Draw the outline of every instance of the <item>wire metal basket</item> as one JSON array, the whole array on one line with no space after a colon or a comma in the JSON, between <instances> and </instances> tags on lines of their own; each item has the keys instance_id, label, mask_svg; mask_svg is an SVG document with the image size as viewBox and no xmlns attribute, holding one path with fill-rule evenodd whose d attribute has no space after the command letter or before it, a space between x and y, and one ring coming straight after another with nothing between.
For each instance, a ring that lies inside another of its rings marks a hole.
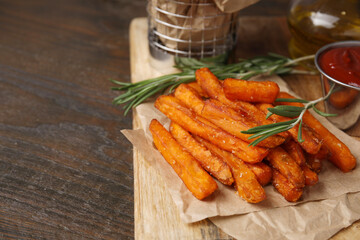
<instances>
[{"instance_id":1,"label":"wire metal basket","mask_svg":"<svg viewBox=\"0 0 360 240\"><path fill-rule=\"evenodd\" d=\"M150 50L160 51L164 53L182 57L201 58L217 56L228 53L236 44L236 20L237 14L228 14L220 11L212 0L148 0L148 6L149 42Z\"/></svg>"}]
</instances>

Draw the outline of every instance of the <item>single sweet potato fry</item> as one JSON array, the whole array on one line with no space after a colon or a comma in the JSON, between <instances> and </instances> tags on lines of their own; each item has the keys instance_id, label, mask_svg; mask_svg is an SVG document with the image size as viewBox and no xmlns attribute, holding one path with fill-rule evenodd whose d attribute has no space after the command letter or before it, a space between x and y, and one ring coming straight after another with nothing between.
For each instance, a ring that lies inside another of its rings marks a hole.
<instances>
[{"instance_id":1,"label":"single sweet potato fry","mask_svg":"<svg viewBox=\"0 0 360 240\"><path fill-rule=\"evenodd\" d=\"M226 185L231 185L234 181L231 171L228 165L222 160L216 156L212 154L209 150L193 138L192 135L177 124L171 121L170 128L170 132L177 142L188 151L191 155L195 157L203 168L222 183Z\"/></svg>"},{"instance_id":2,"label":"single sweet potato fry","mask_svg":"<svg viewBox=\"0 0 360 240\"><path fill-rule=\"evenodd\" d=\"M297 188L303 188L305 185L305 179L302 170L298 164L291 157L285 150L280 147L270 149L269 153L267 157L268 161L269 161L273 168L277 170L284 176Z\"/></svg>"},{"instance_id":3,"label":"single sweet potato fry","mask_svg":"<svg viewBox=\"0 0 360 240\"><path fill-rule=\"evenodd\" d=\"M254 172L257 178L257 179L262 186L264 186L270 183L272 178L272 168L262 162L258 162L260 163L252 164L247 163L247 167L248 166L250 170Z\"/></svg>"},{"instance_id":4,"label":"single sweet potato fry","mask_svg":"<svg viewBox=\"0 0 360 240\"><path fill-rule=\"evenodd\" d=\"M218 78L207 68L202 68L197 70L196 70L195 74L196 80L198 84L201 88L205 94L212 98L217 99L223 103L228 102L231 104L231 101L225 97L225 95L223 91L223 88Z\"/></svg>"},{"instance_id":5,"label":"single sweet potato fry","mask_svg":"<svg viewBox=\"0 0 360 240\"><path fill-rule=\"evenodd\" d=\"M177 174L182 180L186 186L192 193L195 197L201 200L212 194L217 188L217 185L215 181L200 165L193 156L186 151L184 151L180 145L162 125L155 119L151 121L149 128L153 136L154 143L156 147L171 166Z\"/></svg>"},{"instance_id":6,"label":"single sweet potato fry","mask_svg":"<svg viewBox=\"0 0 360 240\"><path fill-rule=\"evenodd\" d=\"M266 115L252 104L248 102L240 101L233 101L226 98L222 85L218 78L207 68L202 68L197 70L195 74L197 83L200 85L203 90L209 97L217 100L239 112L241 114L246 118L253 121L258 125L263 125L270 124L273 122L267 119L266 120ZM288 133L284 132L279 134L277 134L286 138L288 137Z\"/></svg>"},{"instance_id":7,"label":"single sweet potato fry","mask_svg":"<svg viewBox=\"0 0 360 240\"><path fill-rule=\"evenodd\" d=\"M311 154L316 154L320 149L322 145L322 141L309 129L303 124L302 133L302 137L304 141L299 143L298 139L299 126L297 123L297 125L289 130L288 131L290 134L293 140L294 140L300 144L301 147L307 152ZM269 117L269 119L275 123L280 122L288 121L292 119L290 118L281 116L274 114ZM268 113L268 108L273 108L274 106L270 104L264 103L259 103L261 104L256 104L257 109L258 108L266 114Z\"/></svg>"},{"instance_id":8,"label":"single sweet potato fry","mask_svg":"<svg viewBox=\"0 0 360 240\"><path fill-rule=\"evenodd\" d=\"M303 116L303 122L312 129L322 138L325 145L328 149L330 153L329 160L335 165L343 172L348 172L353 169L356 165L356 159L350 151L348 147L342 142L326 128L314 117L307 111ZM279 93L278 98L295 98L287 93L283 93ZM289 102L281 104L292 105L296 105L293 103L287 103ZM303 104L296 103L297 107Z\"/></svg>"},{"instance_id":9,"label":"single sweet potato fry","mask_svg":"<svg viewBox=\"0 0 360 240\"><path fill-rule=\"evenodd\" d=\"M262 201L266 198L266 194L264 190L258 181L257 177L253 171L251 171L248 165L231 153L223 150L211 143L197 136L195 136L196 139L210 150L214 154L220 158L227 163L231 170L235 179L235 186L240 197L241 197L248 202L252 203L256 203Z\"/></svg>"},{"instance_id":10,"label":"single sweet potato fry","mask_svg":"<svg viewBox=\"0 0 360 240\"><path fill-rule=\"evenodd\" d=\"M168 96L162 95L155 102L155 106L169 118L181 126L186 130L194 134L202 137L213 143L218 146L228 151L232 152L244 161L251 163L259 162L268 154L268 149L257 147L248 146L248 143L241 140L220 129L211 126L205 123L204 119L198 116L193 112L187 108L176 98L172 96Z\"/></svg>"},{"instance_id":11,"label":"single sweet potato fry","mask_svg":"<svg viewBox=\"0 0 360 240\"><path fill-rule=\"evenodd\" d=\"M301 166L302 169L305 177L305 185L310 186L311 186L315 185L318 181L318 174L310 169L306 164Z\"/></svg>"},{"instance_id":12,"label":"single sweet potato fry","mask_svg":"<svg viewBox=\"0 0 360 240\"><path fill-rule=\"evenodd\" d=\"M302 149L299 144L292 140L290 140L288 141L282 145L282 146L287 153L294 159L299 166L305 165L306 161L304 153Z\"/></svg>"},{"instance_id":13,"label":"single sweet potato fry","mask_svg":"<svg viewBox=\"0 0 360 240\"><path fill-rule=\"evenodd\" d=\"M208 98L209 97L203 90L200 85L196 82L191 82L187 84L188 86L192 88L202 97Z\"/></svg>"},{"instance_id":14,"label":"single sweet potato fry","mask_svg":"<svg viewBox=\"0 0 360 240\"><path fill-rule=\"evenodd\" d=\"M278 85L274 82L270 81L258 81L242 80L229 78L224 80L223 85L224 92L226 97L231 100L235 101L256 102L269 103L273 103L277 96L280 90Z\"/></svg>"},{"instance_id":15,"label":"single sweet potato fry","mask_svg":"<svg viewBox=\"0 0 360 240\"><path fill-rule=\"evenodd\" d=\"M201 115L204 105L204 101L197 91L188 85L186 84L180 84L175 90L174 92L174 96L180 100L184 105L196 113L196 114Z\"/></svg>"},{"instance_id":16,"label":"single sweet potato fry","mask_svg":"<svg viewBox=\"0 0 360 240\"><path fill-rule=\"evenodd\" d=\"M299 124L298 124L292 129L297 129L297 130L290 133L294 140L298 142L308 154L315 154L319 152L323 144L323 139L311 128L305 123L303 123L302 128L302 139L304 139L304 141L299 143L297 138L297 134L295 138L295 133L298 133Z\"/></svg>"},{"instance_id":17,"label":"single sweet potato fry","mask_svg":"<svg viewBox=\"0 0 360 240\"><path fill-rule=\"evenodd\" d=\"M288 179L275 169L273 169L273 185L277 190L287 201L291 202L295 202L299 200L303 193L303 189L294 187L294 185L288 181Z\"/></svg>"}]
</instances>

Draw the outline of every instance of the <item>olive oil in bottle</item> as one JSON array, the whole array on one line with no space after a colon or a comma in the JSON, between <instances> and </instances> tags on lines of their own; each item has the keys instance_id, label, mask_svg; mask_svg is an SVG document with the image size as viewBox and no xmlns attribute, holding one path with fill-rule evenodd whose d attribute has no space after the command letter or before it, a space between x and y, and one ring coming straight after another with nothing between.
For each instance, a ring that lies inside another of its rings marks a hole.
<instances>
[{"instance_id":1,"label":"olive oil in bottle","mask_svg":"<svg viewBox=\"0 0 360 240\"><path fill-rule=\"evenodd\" d=\"M315 54L318 49L331 42L349 40L360 40L360 0L294 0L291 4L288 19L288 23L292 38L289 44L289 53L292 58L296 58L307 55Z\"/></svg>"}]
</instances>

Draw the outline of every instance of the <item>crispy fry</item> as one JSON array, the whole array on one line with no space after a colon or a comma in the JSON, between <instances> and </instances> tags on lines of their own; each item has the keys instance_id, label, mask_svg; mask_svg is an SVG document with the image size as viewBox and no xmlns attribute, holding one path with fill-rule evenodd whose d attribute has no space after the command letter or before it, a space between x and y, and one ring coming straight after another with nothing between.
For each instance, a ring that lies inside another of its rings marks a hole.
<instances>
[{"instance_id":1,"label":"crispy fry","mask_svg":"<svg viewBox=\"0 0 360 240\"><path fill-rule=\"evenodd\" d=\"M282 145L282 146L287 153L294 159L299 166L300 166L304 165L306 161L304 153L302 149L299 144L292 140L290 140L288 141Z\"/></svg>"},{"instance_id":2,"label":"crispy fry","mask_svg":"<svg viewBox=\"0 0 360 240\"><path fill-rule=\"evenodd\" d=\"M330 153L329 160L335 165L343 172L348 172L353 169L356 165L356 158L352 154L347 146L342 142L326 128L314 117L307 111L303 116L303 120L305 124L315 131L323 140L325 145L328 149ZM295 98L287 93L279 93L278 97L281 98ZM297 106L303 105L300 103L282 103L282 104Z\"/></svg>"},{"instance_id":3,"label":"crispy fry","mask_svg":"<svg viewBox=\"0 0 360 240\"><path fill-rule=\"evenodd\" d=\"M273 185L277 190L287 201L291 202L295 202L299 200L303 193L303 189L294 187L294 185L288 181L289 180L285 177L278 171L274 169L273 172Z\"/></svg>"},{"instance_id":4,"label":"crispy fry","mask_svg":"<svg viewBox=\"0 0 360 240\"><path fill-rule=\"evenodd\" d=\"M301 147L307 152L311 154L316 154L320 149L322 145L322 141L309 129L303 124L302 133L302 137L304 141L299 143L298 139L299 126L297 123L297 125L289 130L288 131L290 134L293 140L294 140L300 144ZM278 122L282 122L292 120L289 118L285 117L274 114L268 118L274 122L274 123ZM264 103L259 103L261 104L256 104L256 108L257 107L266 114L268 113L268 108L273 108L274 106L270 104Z\"/></svg>"},{"instance_id":5,"label":"crispy fry","mask_svg":"<svg viewBox=\"0 0 360 240\"><path fill-rule=\"evenodd\" d=\"M234 181L231 171L228 165L222 160L216 156L211 153L207 148L202 145L192 137L190 133L185 130L177 124L171 121L170 130L171 134L181 146L185 148L191 155L195 157L203 168L222 183L226 185L231 185Z\"/></svg>"},{"instance_id":6,"label":"crispy fry","mask_svg":"<svg viewBox=\"0 0 360 240\"><path fill-rule=\"evenodd\" d=\"M318 181L318 174L310 169L306 164L301 166L302 169L305 177L305 185L310 186L311 186L315 185Z\"/></svg>"},{"instance_id":7,"label":"crispy fry","mask_svg":"<svg viewBox=\"0 0 360 240\"><path fill-rule=\"evenodd\" d=\"M221 130L205 124L202 118L195 115L195 113L188 109L176 98L172 96L165 96L163 95L158 98L155 103L155 107L157 108L173 121L180 125L186 130L194 134L202 137L213 143L218 146L228 151L232 152L244 161L251 163L259 162L268 154L268 150L264 148L248 146L248 144L240 139L233 136Z\"/></svg>"},{"instance_id":8,"label":"crispy fry","mask_svg":"<svg viewBox=\"0 0 360 240\"><path fill-rule=\"evenodd\" d=\"M302 139L304 139L304 141L302 142L300 142L300 144L303 148L306 152L306 149L309 154L316 154L321 148L323 144L323 139L312 129L305 123L303 123L302 126ZM299 125L298 124L293 128L297 128L296 133L298 133L298 129ZM298 140L296 135L296 141ZM295 137L294 135L293 140Z\"/></svg>"},{"instance_id":9,"label":"crispy fry","mask_svg":"<svg viewBox=\"0 0 360 240\"><path fill-rule=\"evenodd\" d=\"M280 147L276 147L278 148L270 149L268 156L267 157L267 158L274 169L278 170L281 174L285 176L296 188L300 188L304 187L305 183L305 181L303 173L300 167L291 157L285 150Z\"/></svg>"},{"instance_id":10,"label":"crispy fry","mask_svg":"<svg viewBox=\"0 0 360 240\"><path fill-rule=\"evenodd\" d=\"M201 115L202 111L204 107L204 102L201 96L197 91L188 85L186 84L180 84L176 89L174 92L174 96L180 100L184 105L195 112L196 114Z\"/></svg>"},{"instance_id":11,"label":"crispy fry","mask_svg":"<svg viewBox=\"0 0 360 240\"><path fill-rule=\"evenodd\" d=\"M210 176L190 154L182 149L182 148L171 135L158 121L154 119L151 122L149 127L154 139L154 143L156 147L171 166L187 187L192 193L195 197L201 200L212 194L217 188L217 185L213 178Z\"/></svg>"},{"instance_id":12,"label":"crispy fry","mask_svg":"<svg viewBox=\"0 0 360 240\"><path fill-rule=\"evenodd\" d=\"M264 190L261 186L256 175L248 166L249 164L244 163L243 161L231 153L223 150L211 143L202 138L195 136L196 139L210 150L214 154L225 161L230 167L232 172L235 179L235 186L238 192L239 196L249 202L254 203L260 202L266 198L266 195ZM260 176L263 177L268 177L266 176Z\"/></svg>"},{"instance_id":13,"label":"crispy fry","mask_svg":"<svg viewBox=\"0 0 360 240\"><path fill-rule=\"evenodd\" d=\"M202 68L197 70L195 74L197 83L198 83L206 94L211 98L216 99L237 111L244 116L244 117L253 121L258 125L263 125L270 124L273 122L266 119L266 115L252 104L247 102L241 101L232 101L225 97L223 88L218 78L207 68ZM286 132L278 134L284 137L288 137L288 134Z\"/></svg>"},{"instance_id":14,"label":"crispy fry","mask_svg":"<svg viewBox=\"0 0 360 240\"><path fill-rule=\"evenodd\" d=\"M251 81L235 79L230 78L224 80L223 85L224 92L226 97L231 100L236 101L256 102L269 103L273 103L277 96L279 92L279 86L275 82L269 81Z\"/></svg>"},{"instance_id":15,"label":"crispy fry","mask_svg":"<svg viewBox=\"0 0 360 240\"><path fill-rule=\"evenodd\" d=\"M272 168L262 162L258 162L260 163L252 164L247 163L247 167L248 166L250 170L254 172L257 178L257 179L262 186L264 186L271 182L272 176Z\"/></svg>"},{"instance_id":16,"label":"crispy fry","mask_svg":"<svg viewBox=\"0 0 360 240\"><path fill-rule=\"evenodd\" d=\"M218 78L207 68L202 68L197 70L196 70L195 74L197 83L199 84L201 88L208 96L212 98L217 99L222 102L225 103L227 102L231 104L232 102L228 99L226 98L221 84Z\"/></svg>"},{"instance_id":17,"label":"crispy fry","mask_svg":"<svg viewBox=\"0 0 360 240\"><path fill-rule=\"evenodd\" d=\"M200 85L196 82L191 82L187 84L188 86L192 88L202 97L208 98L209 97L203 90Z\"/></svg>"}]
</instances>

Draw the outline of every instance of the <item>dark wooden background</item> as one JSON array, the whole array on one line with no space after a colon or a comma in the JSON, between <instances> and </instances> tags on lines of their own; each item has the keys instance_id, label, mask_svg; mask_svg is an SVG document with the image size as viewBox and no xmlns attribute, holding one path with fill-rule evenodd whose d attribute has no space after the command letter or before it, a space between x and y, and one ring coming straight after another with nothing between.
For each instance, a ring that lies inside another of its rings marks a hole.
<instances>
[{"instance_id":1,"label":"dark wooden background","mask_svg":"<svg viewBox=\"0 0 360 240\"><path fill-rule=\"evenodd\" d=\"M111 83L107 80L112 78L129 83L130 79L128 27L130 22L135 17L146 16L146 0L0 0L0 239L133 239L134 235L132 146L119 131L125 128L131 128L131 113L124 118L122 108L113 106L111 102L116 93L110 91ZM241 12L241 15L268 15L285 16L287 9L288 0L264 0L259 3Z\"/></svg>"}]
</instances>

